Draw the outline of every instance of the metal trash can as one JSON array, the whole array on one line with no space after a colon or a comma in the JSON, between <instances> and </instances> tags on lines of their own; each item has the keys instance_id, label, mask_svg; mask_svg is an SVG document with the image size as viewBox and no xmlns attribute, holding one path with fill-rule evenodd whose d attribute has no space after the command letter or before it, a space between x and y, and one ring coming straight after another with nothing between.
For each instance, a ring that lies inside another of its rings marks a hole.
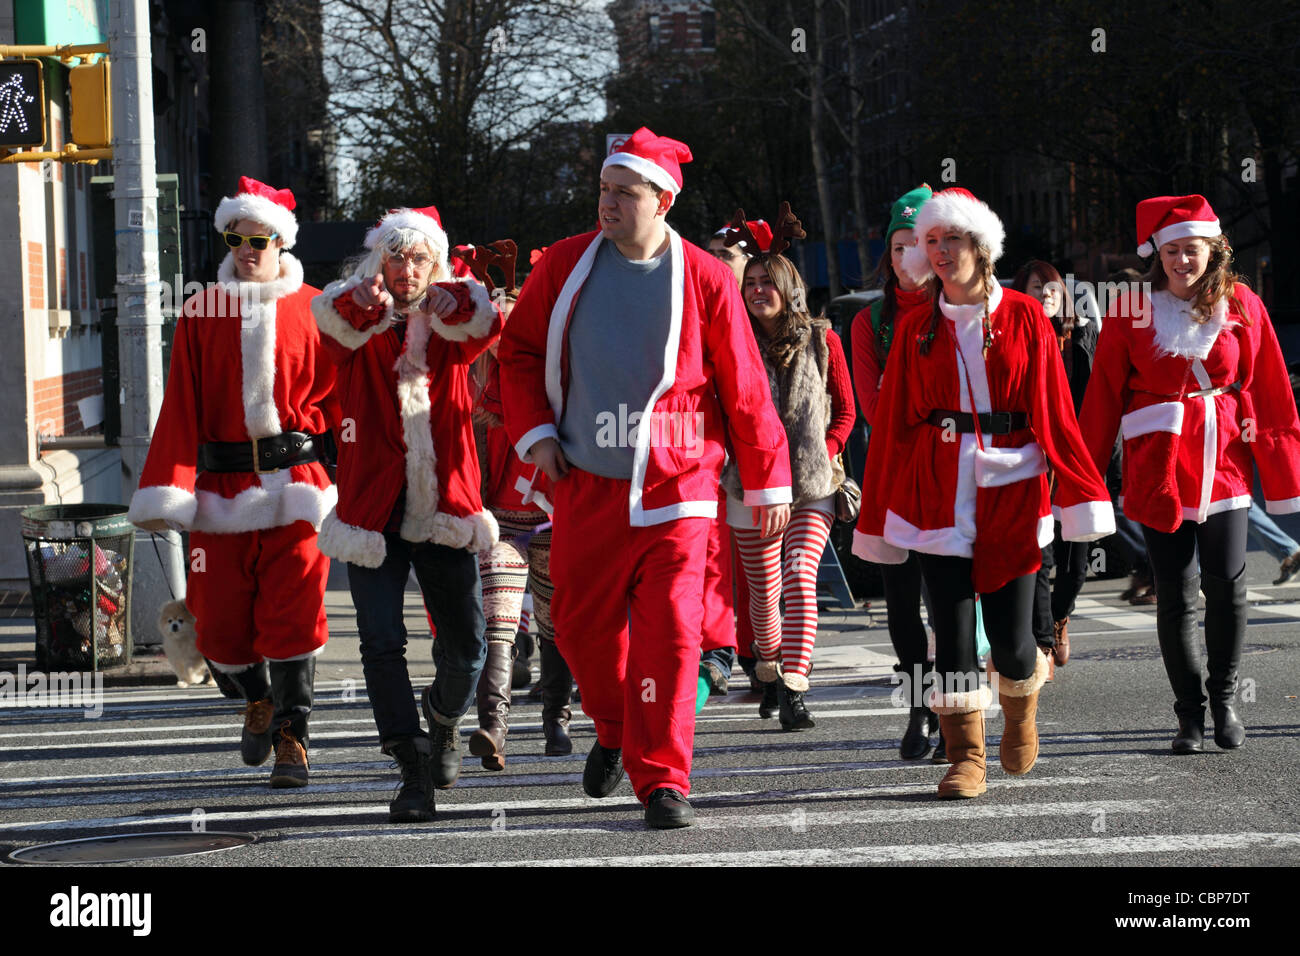
<instances>
[{"instance_id":1,"label":"metal trash can","mask_svg":"<svg viewBox=\"0 0 1300 956\"><path fill-rule=\"evenodd\" d=\"M130 625L131 573L135 528L126 518L127 508L119 504L87 504L32 506L21 511L21 528L28 566L36 628L36 667L48 671L92 671L129 664L133 655Z\"/></svg>"}]
</instances>

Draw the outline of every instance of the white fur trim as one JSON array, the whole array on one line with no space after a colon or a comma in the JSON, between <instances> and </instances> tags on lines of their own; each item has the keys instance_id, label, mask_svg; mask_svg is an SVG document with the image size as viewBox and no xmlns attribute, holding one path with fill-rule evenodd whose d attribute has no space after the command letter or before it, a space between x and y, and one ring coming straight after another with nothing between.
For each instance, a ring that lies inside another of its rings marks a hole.
<instances>
[{"instance_id":1,"label":"white fur trim","mask_svg":"<svg viewBox=\"0 0 1300 956\"><path fill-rule=\"evenodd\" d=\"M1162 245L1179 239L1196 237L1213 238L1222 234L1221 222L1217 218L1209 221L1191 220L1176 223L1157 231L1138 248L1137 253L1143 257L1151 256Z\"/></svg>"},{"instance_id":2,"label":"white fur trim","mask_svg":"<svg viewBox=\"0 0 1300 956\"><path fill-rule=\"evenodd\" d=\"M1192 319L1193 303L1178 298L1167 290L1156 290L1151 295L1150 300L1155 347L1158 355L1172 355L1203 359L1208 356L1220 332L1227 324L1227 304L1225 298L1216 303L1208 321L1200 324Z\"/></svg>"},{"instance_id":3,"label":"white fur trim","mask_svg":"<svg viewBox=\"0 0 1300 956\"><path fill-rule=\"evenodd\" d=\"M537 442L546 438L554 438L558 441L559 436L557 427L553 424L547 423L533 428L523 435L515 447L516 452L523 463L532 463L530 450Z\"/></svg>"},{"instance_id":4,"label":"white fur trim","mask_svg":"<svg viewBox=\"0 0 1300 956\"><path fill-rule=\"evenodd\" d=\"M628 168L649 180L661 189L669 190L675 198L681 188L668 171L644 157L629 153L618 152L610 155L606 158L602 166L602 171L611 166L622 166Z\"/></svg>"},{"instance_id":5,"label":"white fur trim","mask_svg":"<svg viewBox=\"0 0 1300 956\"><path fill-rule=\"evenodd\" d=\"M1026 697L1038 691L1045 684L1049 671L1046 653L1035 653L1036 662L1034 672L1027 678L1020 680L1010 680L990 669L992 673L996 673L996 686L999 697Z\"/></svg>"},{"instance_id":6,"label":"white fur trim","mask_svg":"<svg viewBox=\"0 0 1300 956\"><path fill-rule=\"evenodd\" d=\"M578 293L589 275L602 240L602 233L597 233L567 277L552 309L548 325L545 359L545 391L557 424L563 417L563 395L561 369L561 362L568 320Z\"/></svg>"},{"instance_id":7,"label":"white fur trim","mask_svg":"<svg viewBox=\"0 0 1300 956\"><path fill-rule=\"evenodd\" d=\"M199 502L192 491L175 486L160 485L141 487L133 494L126 518L135 524L162 519L186 529L192 528Z\"/></svg>"},{"instance_id":8,"label":"white fur trim","mask_svg":"<svg viewBox=\"0 0 1300 956\"><path fill-rule=\"evenodd\" d=\"M1266 511L1271 514L1288 514L1300 511L1300 497L1292 497L1292 498L1276 500L1265 500Z\"/></svg>"},{"instance_id":9,"label":"white fur trim","mask_svg":"<svg viewBox=\"0 0 1300 956\"><path fill-rule=\"evenodd\" d=\"M975 453L975 477L977 486L984 488L1005 486L1033 478L1047 472L1047 462L1039 445L1035 441L1017 448L997 448L990 446L981 451L977 446Z\"/></svg>"},{"instance_id":10,"label":"white fur trim","mask_svg":"<svg viewBox=\"0 0 1300 956\"><path fill-rule=\"evenodd\" d=\"M475 307L474 316L468 321L458 325L448 325L436 314L430 314L431 327L441 337L450 341L465 341L472 338L479 339L486 337L491 330L497 311L485 286L471 278L460 280L469 288Z\"/></svg>"},{"instance_id":11,"label":"white fur trim","mask_svg":"<svg viewBox=\"0 0 1300 956\"><path fill-rule=\"evenodd\" d=\"M1121 419L1121 433L1125 440L1155 432L1166 432L1177 435L1181 434L1185 411L1184 402L1176 401L1153 404L1123 415Z\"/></svg>"},{"instance_id":12,"label":"white fur trim","mask_svg":"<svg viewBox=\"0 0 1300 956\"><path fill-rule=\"evenodd\" d=\"M932 277L933 273L924 246L918 240L916 243L905 248L901 258L899 270L909 280L917 285L921 285Z\"/></svg>"},{"instance_id":13,"label":"white fur trim","mask_svg":"<svg viewBox=\"0 0 1300 956\"><path fill-rule=\"evenodd\" d=\"M362 282L360 276L332 282L318 295L311 300L310 308L321 332L346 347L355 350L366 344L374 335L382 333L392 326L394 317L391 305L387 310L385 317L378 323L365 331L358 330L342 317L333 304L342 295L348 294Z\"/></svg>"},{"instance_id":14,"label":"white fur trim","mask_svg":"<svg viewBox=\"0 0 1300 956\"><path fill-rule=\"evenodd\" d=\"M494 515L485 509L479 512L462 518L443 513L435 514L432 524L433 529L429 538L430 542L460 549L465 549L475 553L489 551L499 538L499 528Z\"/></svg>"},{"instance_id":15,"label":"white fur trim","mask_svg":"<svg viewBox=\"0 0 1300 956\"><path fill-rule=\"evenodd\" d=\"M853 534L852 553L856 556L864 560L879 564L902 564L908 559L908 551L891 544L881 536L869 535L855 529Z\"/></svg>"},{"instance_id":16,"label":"white fur trim","mask_svg":"<svg viewBox=\"0 0 1300 956\"><path fill-rule=\"evenodd\" d=\"M228 226L237 221L247 219L269 227L284 241L284 248L290 248L295 244L298 228L296 217L292 211L264 197L243 193L231 197L223 197L214 216L214 225L219 232L225 232Z\"/></svg>"},{"instance_id":17,"label":"white fur trim","mask_svg":"<svg viewBox=\"0 0 1300 956\"><path fill-rule=\"evenodd\" d=\"M939 692L939 683L928 683L925 694L925 705L936 713L944 715L957 715L987 710L991 706L993 699L992 690L987 686L981 686L976 690L948 694ZM1039 658L1045 656L1038 653Z\"/></svg>"},{"instance_id":18,"label":"white fur trim","mask_svg":"<svg viewBox=\"0 0 1300 956\"><path fill-rule=\"evenodd\" d=\"M1059 509L1063 540L1072 541L1091 541L1101 539L1115 532L1114 510L1109 500L1103 501L1088 501Z\"/></svg>"},{"instance_id":19,"label":"white fur trim","mask_svg":"<svg viewBox=\"0 0 1300 956\"><path fill-rule=\"evenodd\" d=\"M630 513L630 527L648 527L683 518L695 517L713 519L717 518L717 503L716 498L702 501L684 501L652 509L641 508Z\"/></svg>"},{"instance_id":20,"label":"white fur trim","mask_svg":"<svg viewBox=\"0 0 1300 956\"><path fill-rule=\"evenodd\" d=\"M781 677L787 689L793 692L799 693L808 692L810 685L808 677L800 674L792 674L782 673Z\"/></svg>"},{"instance_id":21,"label":"white fur trim","mask_svg":"<svg viewBox=\"0 0 1300 956\"><path fill-rule=\"evenodd\" d=\"M926 553L969 558L973 556L973 533L968 535L961 528L954 526L935 529L919 529L890 509L884 523L884 537L890 544L902 549L920 551Z\"/></svg>"},{"instance_id":22,"label":"white fur trim","mask_svg":"<svg viewBox=\"0 0 1300 956\"><path fill-rule=\"evenodd\" d=\"M1055 535L1055 520L1053 512L1039 517L1037 527L1036 541L1040 549L1045 548L1053 542Z\"/></svg>"},{"instance_id":23,"label":"white fur trim","mask_svg":"<svg viewBox=\"0 0 1300 956\"><path fill-rule=\"evenodd\" d=\"M441 266L440 275L448 275L447 259L449 248L449 240L441 226L432 218L409 208L402 208L385 215L376 226L367 231L364 240L365 247L369 250L374 250L392 232L399 229L408 229L416 231L424 235L430 244L431 250Z\"/></svg>"},{"instance_id":24,"label":"white fur trim","mask_svg":"<svg viewBox=\"0 0 1300 956\"><path fill-rule=\"evenodd\" d=\"M396 390L405 446L406 503L400 533L408 541L421 542L430 540L433 532L439 497L439 489L436 471L437 456L432 437L427 350L431 331L428 314L413 312L408 315L405 345L394 366L398 378Z\"/></svg>"},{"instance_id":25,"label":"white fur trim","mask_svg":"<svg viewBox=\"0 0 1300 956\"><path fill-rule=\"evenodd\" d=\"M198 491L197 496L197 511L190 530L214 533L238 533L284 526L299 520L307 521L318 531L324 519L337 502L337 488L332 485L322 489L308 483L287 481L288 471L258 476L262 484L245 489L232 498L226 498L209 491Z\"/></svg>"},{"instance_id":26,"label":"white fur trim","mask_svg":"<svg viewBox=\"0 0 1300 956\"><path fill-rule=\"evenodd\" d=\"M279 273L276 279L265 282L243 282L237 278L233 252L228 252L219 265L218 280L224 291L239 298L242 303L269 303L295 293L302 287L304 277L302 265L297 258L286 252L282 252L279 257Z\"/></svg>"},{"instance_id":27,"label":"white fur trim","mask_svg":"<svg viewBox=\"0 0 1300 956\"><path fill-rule=\"evenodd\" d=\"M386 543L383 533L368 530L342 522L332 510L323 520L317 539L317 546L322 553L345 562L368 568L379 568L386 558Z\"/></svg>"},{"instance_id":28,"label":"white fur trim","mask_svg":"<svg viewBox=\"0 0 1300 956\"><path fill-rule=\"evenodd\" d=\"M1217 427L1218 418L1216 396L1208 395L1199 398L1204 405L1205 421L1202 442L1202 483L1197 522L1203 522L1208 515L1208 509L1211 504L1213 483L1217 467L1218 440ZM1193 359L1192 371L1200 390L1212 388L1212 382L1200 357Z\"/></svg>"},{"instance_id":29,"label":"white fur trim","mask_svg":"<svg viewBox=\"0 0 1300 956\"><path fill-rule=\"evenodd\" d=\"M995 263L1002 256L1005 232L1001 219L983 202L979 199L945 190L936 193L923 204L915 219L914 232L923 241L929 230L937 226L950 226L971 234L988 249L991 261Z\"/></svg>"},{"instance_id":30,"label":"white fur trim","mask_svg":"<svg viewBox=\"0 0 1300 956\"><path fill-rule=\"evenodd\" d=\"M743 505L752 507L792 503L792 489L789 485L765 489L745 490L743 498Z\"/></svg>"},{"instance_id":31,"label":"white fur trim","mask_svg":"<svg viewBox=\"0 0 1300 956\"><path fill-rule=\"evenodd\" d=\"M770 683L780 678L781 674L780 662L775 660L767 660L759 659L755 664L755 676L758 681L765 683Z\"/></svg>"},{"instance_id":32,"label":"white fur trim","mask_svg":"<svg viewBox=\"0 0 1300 956\"><path fill-rule=\"evenodd\" d=\"M1242 495L1229 498L1220 499L1209 504L1205 510L1206 517L1226 511L1249 508L1253 498L1249 495ZM1190 520L1203 521L1203 518L1185 514ZM1185 511L1194 511L1194 509L1185 509Z\"/></svg>"}]
</instances>

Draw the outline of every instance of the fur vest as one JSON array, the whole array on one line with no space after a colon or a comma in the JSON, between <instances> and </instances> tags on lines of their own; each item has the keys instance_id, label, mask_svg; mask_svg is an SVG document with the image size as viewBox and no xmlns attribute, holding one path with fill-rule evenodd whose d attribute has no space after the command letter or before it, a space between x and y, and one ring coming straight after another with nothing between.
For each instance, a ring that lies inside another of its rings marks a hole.
<instances>
[{"instance_id":1,"label":"fur vest","mask_svg":"<svg viewBox=\"0 0 1300 956\"><path fill-rule=\"evenodd\" d=\"M843 481L844 473L837 463L832 463L827 452L826 437L832 409L827 385L829 357L827 341L828 321L818 318L802 331L803 346L785 369L776 369L759 342L771 396L785 430L790 455L793 503L794 507L825 498L833 493ZM727 493L738 500L743 498L738 472L733 461L729 461L722 476L722 486Z\"/></svg>"}]
</instances>

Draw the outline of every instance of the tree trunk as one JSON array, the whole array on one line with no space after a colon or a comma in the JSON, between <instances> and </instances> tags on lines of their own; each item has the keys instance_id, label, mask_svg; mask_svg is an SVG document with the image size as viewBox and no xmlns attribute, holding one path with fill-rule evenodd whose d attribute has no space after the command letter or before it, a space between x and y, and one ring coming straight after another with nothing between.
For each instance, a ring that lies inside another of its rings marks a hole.
<instances>
[{"instance_id":1,"label":"tree trunk","mask_svg":"<svg viewBox=\"0 0 1300 956\"><path fill-rule=\"evenodd\" d=\"M846 45L846 56L849 99L849 142L851 194L856 227L859 264L860 287L865 288L868 283L867 277L871 266L871 259L867 236L868 226L861 144L861 116L864 106L861 88L851 10L851 5L843 4Z\"/></svg>"},{"instance_id":2,"label":"tree trunk","mask_svg":"<svg viewBox=\"0 0 1300 956\"><path fill-rule=\"evenodd\" d=\"M824 27L824 0L814 0L814 62L811 74L810 134L814 174L824 235L827 262L828 294L833 300L841 291L837 256L835 218L833 214L827 168L826 150L823 139L824 113L824 72L825 68Z\"/></svg>"}]
</instances>

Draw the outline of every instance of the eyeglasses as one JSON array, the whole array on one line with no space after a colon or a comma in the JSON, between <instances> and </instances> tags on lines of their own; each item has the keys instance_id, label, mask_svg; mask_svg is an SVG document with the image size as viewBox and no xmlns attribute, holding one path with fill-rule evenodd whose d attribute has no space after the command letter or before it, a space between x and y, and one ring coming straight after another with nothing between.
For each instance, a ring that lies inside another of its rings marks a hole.
<instances>
[{"instance_id":1,"label":"eyeglasses","mask_svg":"<svg viewBox=\"0 0 1300 956\"><path fill-rule=\"evenodd\" d=\"M403 267L408 264L412 265L418 269L422 269L429 266L433 261L431 257L423 254L417 254L410 256L405 256L398 254L385 256L385 261L389 263L394 263Z\"/></svg>"},{"instance_id":2,"label":"eyeglasses","mask_svg":"<svg viewBox=\"0 0 1300 956\"><path fill-rule=\"evenodd\" d=\"M266 235L245 236L232 231L227 231L223 233L226 244L232 249L239 249L246 240L251 248L258 251L265 250L271 240L278 238L278 233Z\"/></svg>"}]
</instances>

